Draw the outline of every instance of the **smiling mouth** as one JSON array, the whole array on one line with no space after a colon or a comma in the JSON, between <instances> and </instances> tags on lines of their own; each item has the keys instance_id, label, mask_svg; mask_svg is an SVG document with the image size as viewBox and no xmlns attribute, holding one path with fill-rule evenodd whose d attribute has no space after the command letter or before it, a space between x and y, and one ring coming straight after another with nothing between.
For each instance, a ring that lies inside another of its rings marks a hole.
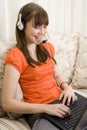
<instances>
[{"instance_id":1,"label":"smiling mouth","mask_svg":"<svg viewBox=\"0 0 87 130\"><path fill-rule=\"evenodd\" d=\"M43 38L43 37L38 36L34 36L34 37L36 40L41 42Z\"/></svg>"},{"instance_id":2,"label":"smiling mouth","mask_svg":"<svg viewBox=\"0 0 87 130\"><path fill-rule=\"evenodd\" d=\"M41 37L39 36L33 36L37 39L41 39Z\"/></svg>"}]
</instances>

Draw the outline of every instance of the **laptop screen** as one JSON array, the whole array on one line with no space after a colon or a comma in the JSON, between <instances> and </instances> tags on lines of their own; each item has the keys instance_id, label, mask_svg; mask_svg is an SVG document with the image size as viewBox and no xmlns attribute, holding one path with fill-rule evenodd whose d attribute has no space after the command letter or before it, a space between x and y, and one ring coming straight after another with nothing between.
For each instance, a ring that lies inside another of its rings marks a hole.
<instances>
[{"instance_id":1,"label":"laptop screen","mask_svg":"<svg viewBox=\"0 0 87 130\"><path fill-rule=\"evenodd\" d=\"M86 110L82 117L75 130L87 130L87 110Z\"/></svg>"}]
</instances>

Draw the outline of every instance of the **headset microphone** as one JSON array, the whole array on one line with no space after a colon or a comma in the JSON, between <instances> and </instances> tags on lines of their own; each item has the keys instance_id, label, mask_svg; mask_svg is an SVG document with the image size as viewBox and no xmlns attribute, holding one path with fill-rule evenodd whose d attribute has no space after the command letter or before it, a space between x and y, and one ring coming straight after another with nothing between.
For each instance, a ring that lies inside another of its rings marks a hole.
<instances>
[{"instance_id":1,"label":"headset microphone","mask_svg":"<svg viewBox=\"0 0 87 130\"><path fill-rule=\"evenodd\" d=\"M43 40L42 43L45 43L49 40Z\"/></svg>"},{"instance_id":2,"label":"headset microphone","mask_svg":"<svg viewBox=\"0 0 87 130\"><path fill-rule=\"evenodd\" d=\"M48 34L47 32L42 40L42 43L46 43L48 40Z\"/></svg>"}]
</instances>

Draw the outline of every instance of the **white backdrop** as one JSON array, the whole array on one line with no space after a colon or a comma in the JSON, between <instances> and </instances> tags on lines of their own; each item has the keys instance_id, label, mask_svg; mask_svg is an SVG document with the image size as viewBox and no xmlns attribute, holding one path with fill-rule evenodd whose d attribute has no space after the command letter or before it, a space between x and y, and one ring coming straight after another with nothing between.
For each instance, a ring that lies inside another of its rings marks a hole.
<instances>
[{"instance_id":1,"label":"white backdrop","mask_svg":"<svg viewBox=\"0 0 87 130\"><path fill-rule=\"evenodd\" d=\"M15 39L15 25L17 17L18 12L22 5L23 5L29 2L35 2L39 4L48 12L50 23L48 28L48 32L53 35L59 34L60 33L69 34L79 32L83 34L87 35L87 0L0 0L0 40L7 40L14 41Z\"/></svg>"}]
</instances>

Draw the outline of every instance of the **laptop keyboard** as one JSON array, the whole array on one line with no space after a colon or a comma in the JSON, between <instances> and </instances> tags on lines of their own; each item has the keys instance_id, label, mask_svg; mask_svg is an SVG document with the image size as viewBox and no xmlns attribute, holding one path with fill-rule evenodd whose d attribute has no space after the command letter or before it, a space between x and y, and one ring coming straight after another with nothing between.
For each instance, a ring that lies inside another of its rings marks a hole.
<instances>
[{"instance_id":1,"label":"laptop keyboard","mask_svg":"<svg viewBox=\"0 0 87 130\"><path fill-rule=\"evenodd\" d=\"M85 109L85 106L83 105L84 103L81 99L81 102L75 103L75 104L70 106L71 111L71 115L66 117L63 119L59 120L59 118L55 117L55 118L58 123L59 121L61 125L68 129L74 126L75 126L76 122L78 123L78 119L81 118L82 115Z\"/></svg>"},{"instance_id":2,"label":"laptop keyboard","mask_svg":"<svg viewBox=\"0 0 87 130\"><path fill-rule=\"evenodd\" d=\"M65 128L66 130L70 130L76 127L77 123L78 123L82 116L85 111L85 109L87 106L87 99L85 98L84 98L78 94L76 92L77 98L78 96L78 101L77 101L73 104L70 105L71 112L70 116L68 116L62 119L59 118L54 116L50 116L52 117L50 121L53 122L56 126L60 126L58 127L62 129ZM54 101L53 104L58 103L60 102L58 101Z\"/></svg>"}]
</instances>

